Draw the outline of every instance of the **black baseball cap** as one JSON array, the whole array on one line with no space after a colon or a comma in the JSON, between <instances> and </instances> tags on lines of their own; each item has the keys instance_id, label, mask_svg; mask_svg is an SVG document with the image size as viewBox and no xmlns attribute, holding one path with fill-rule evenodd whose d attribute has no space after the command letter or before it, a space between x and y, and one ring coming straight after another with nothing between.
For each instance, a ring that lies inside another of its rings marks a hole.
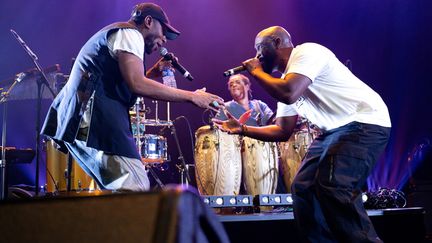
<instances>
[{"instance_id":1,"label":"black baseball cap","mask_svg":"<svg viewBox=\"0 0 432 243\"><path fill-rule=\"evenodd\" d=\"M133 19L137 19L138 17L145 18L146 16L150 16L156 19L163 25L167 28L164 29L166 30L164 34L167 38L167 39L172 40L176 39L180 34L180 32L172 26L171 25L169 20L166 14L161 7L153 3L142 3L135 6L132 12L132 14L131 18Z\"/></svg>"}]
</instances>

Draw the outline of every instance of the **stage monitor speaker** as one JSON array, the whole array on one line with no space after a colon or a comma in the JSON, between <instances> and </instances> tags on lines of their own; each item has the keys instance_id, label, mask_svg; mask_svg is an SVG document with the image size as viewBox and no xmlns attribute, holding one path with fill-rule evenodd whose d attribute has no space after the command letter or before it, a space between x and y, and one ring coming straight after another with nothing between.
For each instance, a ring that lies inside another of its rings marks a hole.
<instances>
[{"instance_id":1,"label":"stage monitor speaker","mask_svg":"<svg viewBox=\"0 0 432 243\"><path fill-rule=\"evenodd\" d=\"M190 191L177 188L172 188L158 192L123 194L114 194L101 196L64 198L38 199L14 201L4 201L0 203L0 242L127 242L154 242L158 243L181 242L229 242L227 235L222 225L211 210L202 201L198 195Z\"/></svg>"}]
</instances>

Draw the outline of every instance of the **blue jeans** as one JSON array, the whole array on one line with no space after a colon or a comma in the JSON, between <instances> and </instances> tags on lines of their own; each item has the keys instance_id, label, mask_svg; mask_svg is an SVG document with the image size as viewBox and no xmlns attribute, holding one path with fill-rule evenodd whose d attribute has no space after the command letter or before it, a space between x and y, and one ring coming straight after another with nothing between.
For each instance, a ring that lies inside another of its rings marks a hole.
<instances>
[{"instance_id":1,"label":"blue jeans","mask_svg":"<svg viewBox=\"0 0 432 243\"><path fill-rule=\"evenodd\" d=\"M356 122L352 122L342 127L325 132L312 143L292 184L292 188L294 203L294 214L299 231L307 242L381 242L376 233L364 207L361 196L362 190L367 178L375 164L379 156L386 146L390 132L390 128Z\"/></svg>"}]
</instances>

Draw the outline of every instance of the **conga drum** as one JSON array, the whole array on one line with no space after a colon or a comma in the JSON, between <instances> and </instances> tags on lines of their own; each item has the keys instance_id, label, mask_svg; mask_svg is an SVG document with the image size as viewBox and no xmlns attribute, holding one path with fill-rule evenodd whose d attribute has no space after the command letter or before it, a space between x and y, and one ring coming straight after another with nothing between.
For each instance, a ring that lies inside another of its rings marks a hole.
<instances>
[{"instance_id":1,"label":"conga drum","mask_svg":"<svg viewBox=\"0 0 432 243\"><path fill-rule=\"evenodd\" d=\"M280 157L281 168L283 176L284 182L287 192L291 192L291 186L294 178L309 147L313 140L317 135L317 131L305 130L299 130L294 132L291 136L288 141L279 143Z\"/></svg>"},{"instance_id":2,"label":"conga drum","mask_svg":"<svg viewBox=\"0 0 432 243\"><path fill-rule=\"evenodd\" d=\"M241 165L240 146L239 135L230 135L217 129L211 129L210 126L203 126L198 129L195 134L196 138L194 160L195 158L195 169L197 185L199 191L201 195L235 195L239 194L241 179Z\"/></svg>"},{"instance_id":3,"label":"conga drum","mask_svg":"<svg viewBox=\"0 0 432 243\"><path fill-rule=\"evenodd\" d=\"M68 173L67 169L68 161L68 154L65 154L56 149L54 141L50 140L46 142L47 156L46 163L47 167L46 180L47 184L46 187L46 191L48 192L67 191L67 177ZM96 185L93 179L84 172L74 159L72 162L72 170L70 174L71 178L71 190L77 191L84 190L91 190L95 189Z\"/></svg>"},{"instance_id":4,"label":"conga drum","mask_svg":"<svg viewBox=\"0 0 432 243\"><path fill-rule=\"evenodd\" d=\"M241 149L243 169L243 182L247 194L255 195L262 194L274 194L276 190L279 172L279 166L277 146L275 142L265 142L247 137L244 137L242 141L242 149Z\"/></svg>"}]
</instances>

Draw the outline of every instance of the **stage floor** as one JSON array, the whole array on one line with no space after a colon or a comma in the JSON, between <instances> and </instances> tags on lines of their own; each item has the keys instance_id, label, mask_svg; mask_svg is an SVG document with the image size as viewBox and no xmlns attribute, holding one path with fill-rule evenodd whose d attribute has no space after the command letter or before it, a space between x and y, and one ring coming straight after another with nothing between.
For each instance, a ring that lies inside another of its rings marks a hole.
<instances>
[{"instance_id":1,"label":"stage floor","mask_svg":"<svg viewBox=\"0 0 432 243\"><path fill-rule=\"evenodd\" d=\"M26 230L30 232L34 229L26 224L39 225L36 232L42 232L40 227L44 226L47 235L52 234L52 227L62 225L74 225L78 222L85 223L90 223L102 216L112 219L112 213L107 214L101 209L108 208L109 212L118 210L116 202L121 202L125 213L129 213L127 218L133 225L137 224L137 220L143 218L136 215L152 215L159 206L157 197L162 194L152 192L144 193L113 193L109 191L97 191L89 192L76 192L62 193L37 199L29 197L27 200L7 201L0 204L2 211L0 215L0 223L4 223L4 226L10 226L10 220L22 219L22 223L14 223L22 228L15 229L25 236ZM223 225L229 237L232 242L300 242L295 225L293 212L281 207L269 212L242 214L217 214L217 218ZM367 211L380 238L385 242L415 242L425 242L425 209L421 207L372 210ZM144 222L142 225L136 228L138 235L142 233ZM9 234L15 239L17 235L13 233ZM244 212L252 208L241 208ZM70 223L64 223L65 219L69 219ZM84 220L79 217L89 218L91 220ZM21 214L17 215L18 210L22 210ZM129 236L130 229L125 231ZM44 225L44 221L52 223ZM185 212L179 211L178 216ZM58 229L55 233L62 234ZM124 219L124 213L119 215ZM134 202L138 199L142 201ZM139 213L138 208L142 208ZM33 219L33 223L28 221ZM94 233L90 232L90 237ZM41 233L41 237L45 236Z\"/></svg>"},{"instance_id":2,"label":"stage floor","mask_svg":"<svg viewBox=\"0 0 432 243\"><path fill-rule=\"evenodd\" d=\"M270 212L268 213L260 213L246 214L224 215L218 215L221 222L234 222L253 221L257 221L280 220L293 220L294 218L293 212L276 212L274 213ZM424 208L420 207L412 207L410 208L399 208L385 209L367 210L367 212L370 217L381 216L397 215L414 214L424 214L425 212Z\"/></svg>"},{"instance_id":3,"label":"stage floor","mask_svg":"<svg viewBox=\"0 0 432 243\"><path fill-rule=\"evenodd\" d=\"M277 213L262 213L229 215L218 215L219 220L222 222L232 242L301 242L295 227L293 212L279 212ZM414 207L410 208L398 208L392 209L370 210L367 211L380 238L385 242L393 242L397 243L404 242L424 242L425 232L424 216L425 212L424 208L420 207Z\"/></svg>"}]
</instances>

